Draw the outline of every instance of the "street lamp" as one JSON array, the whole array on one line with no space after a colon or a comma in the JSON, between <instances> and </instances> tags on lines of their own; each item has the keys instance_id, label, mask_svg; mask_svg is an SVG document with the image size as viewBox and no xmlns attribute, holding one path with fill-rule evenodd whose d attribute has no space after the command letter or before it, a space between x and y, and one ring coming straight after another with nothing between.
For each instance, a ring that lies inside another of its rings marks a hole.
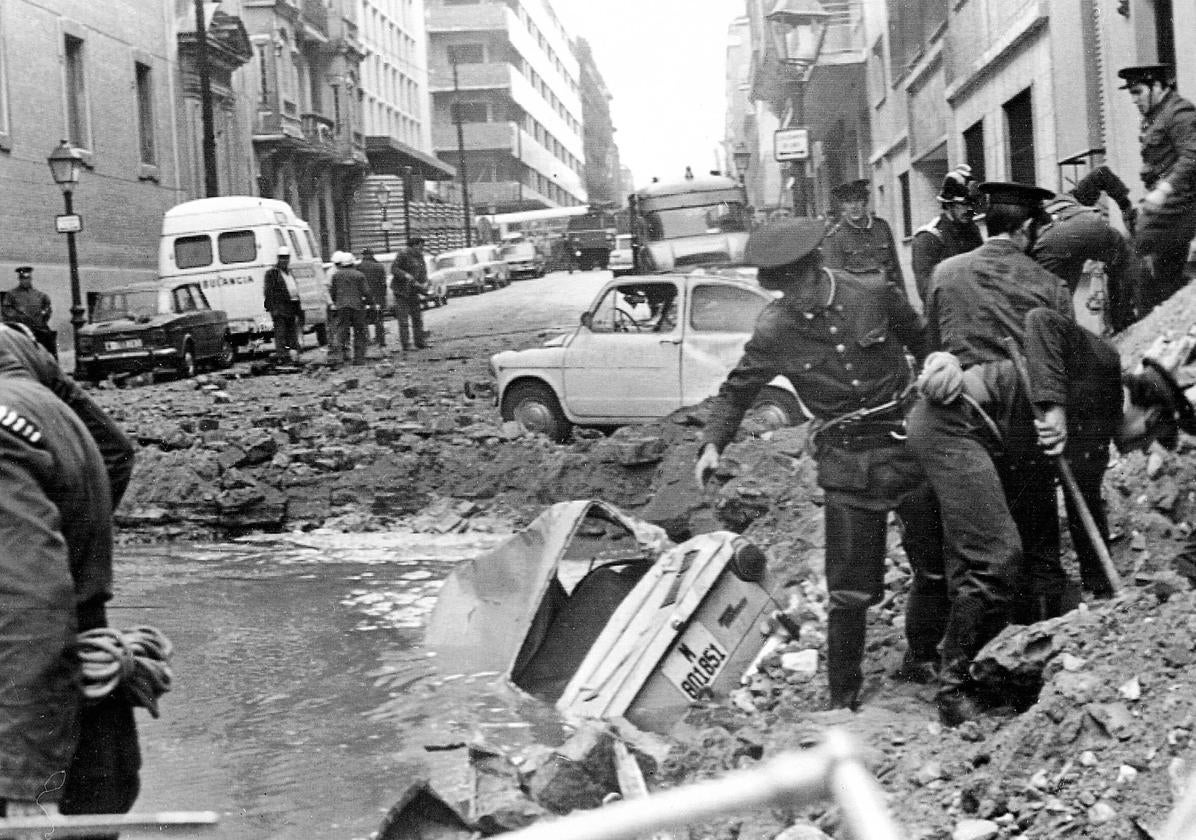
<instances>
[{"instance_id":1,"label":"street lamp","mask_svg":"<svg viewBox=\"0 0 1196 840\"><path fill-rule=\"evenodd\" d=\"M390 243L390 234L391 224L388 218L388 209L390 193L389 186L384 182L379 182L375 190L375 195L380 205L382 217L380 227L384 235L384 249L388 254L391 250Z\"/></svg>"},{"instance_id":2,"label":"street lamp","mask_svg":"<svg viewBox=\"0 0 1196 840\"><path fill-rule=\"evenodd\" d=\"M741 184L745 182L746 173L751 161L752 155L751 151L745 143L741 141L735 144L732 154L732 159L735 170Z\"/></svg>"},{"instance_id":3,"label":"street lamp","mask_svg":"<svg viewBox=\"0 0 1196 840\"><path fill-rule=\"evenodd\" d=\"M73 212L73 191L79 180L79 175L84 163L83 156L64 139L51 153L48 160L54 182L61 188L64 196L65 217L57 228L66 232L67 238L72 305L70 310L71 316L73 348L77 356L79 332L85 322L84 309L82 304L75 236L75 230L79 229L80 225Z\"/></svg>"},{"instance_id":4,"label":"street lamp","mask_svg":"<svg viewBox=\"0 0 1196 840\"><path fill-rule=\"evenodd\" d=\"M411 187L411 183L413 176L413 168L407 164L402 167L403 191L404 229L406 244L410 246L411 232L411 215L410 211Z\"/></svg>"},{"instance_id":5,"label":"street lamp","mask_svg":"<svg viewBox=\"0 0 1196 840\"><path fill-rule=\"evenodd\" d=\"M817 61L827 29L830 14L824 10L818 0L777 0L772 11L765 15L775 54L782 65L791 70L791 79L797 87L791 127L804 128L804 99L809 70ZM792 161L794 213L798 216L807 216L805 158Z\"/></svg>"}]
</instances>

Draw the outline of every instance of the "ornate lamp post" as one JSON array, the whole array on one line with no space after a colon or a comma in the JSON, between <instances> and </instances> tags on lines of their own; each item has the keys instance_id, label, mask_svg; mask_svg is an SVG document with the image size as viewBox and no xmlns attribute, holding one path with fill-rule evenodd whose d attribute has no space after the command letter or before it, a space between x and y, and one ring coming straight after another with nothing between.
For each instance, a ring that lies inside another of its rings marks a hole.
<instances>
[{"instance_id":1,"label":"ornate lamp post","mask_svg":"<svg viewBox=\"0 0 1196 840\"><path fill-rule=\"evenodd\" d=\"M65 216L62 220L68 224L59 224L59 229L66 232L67 238L71 296L72 300L71 315L73 350L77 353L79 331L85 322L85 312L82 302L75 237L75 231L80 228L81 223L73 214L73 191L79 180L79 175L83 165L83 156L64 139L51 153L48 160L54 182L61 188L64 196Z\"/></svg>"},{"instance_id":2,"label":"ornate lamp post","mask_svg":"<svg viewBox=\"0 0 1196 840\"><path fill-rule=\"evenodd\" d=\"M384 248L387 253L391 252L390 239L391 224L388 218L388 211L390 192L388 185L384 182L380 182L375 189L375 195L381 208L381 222L380 227L384 236Z\"/></svg>"},{"instance_id":3,"label":"ornate lamp post","mask_svg":"<svg viewBox=\"0 0 1196 840\"><path fill-rule=\"evenodd\" d=\"M818 0L777 0L773 10L765 15L776 56L783 66L788 69L790 79L796 87L790 127L804 129L804 102L809 70L817 61L825 35L830 14L824 10ZM807 216L809 210L806 187L805 156L792 162L794 212L796 216Z\"/></svg>"},{"instance_id":4,"label":"ornate lamp post","mask_svg":"<svg viewBox=\"0 0 1196 840\"><path fill-rule=\"evenodd\" d=\"M752 154L745 142L737 142L731 156L735 171L741 184L745 184L746 174L751 162Z\"/></svg>"}]
</instances>

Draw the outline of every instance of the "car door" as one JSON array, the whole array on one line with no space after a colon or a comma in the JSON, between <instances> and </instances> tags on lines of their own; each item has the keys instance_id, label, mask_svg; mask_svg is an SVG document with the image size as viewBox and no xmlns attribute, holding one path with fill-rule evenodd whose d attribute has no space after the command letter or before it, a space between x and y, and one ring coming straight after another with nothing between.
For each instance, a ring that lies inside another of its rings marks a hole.
<instances>
[{"instance_id":1,"label":"car door","mask_svg":"<svg viewBox=\"0 0 1196 840\"><path fill-rule=\"evenodd\" d=\"M176 328L181 335L191 337L195 355L198 360L214 354L204 323L204 311L200 310L200 304L192 284L185 284L173 288L172 299L173 310L176 314L175 322Z\"/></svg>"},{"instance_id":2,"label":"car door","mask_svg":"<svg viewBox=\"0 0 1196 840\"><path fill-rule=\"evenodd\" d=\"M680 360L680 383L683 405L697 404L714 393L742 356L743 348L750 337L759 314L773 298L765 291L715 278L702 279L690 277L690 300L688 308L686 338Z\"/></svg>"},{"instance_id":3,"label":"car door","mask_svg":"<svg viewBox=\"0 0 1196 840\"><path fill-rule=\"evenodd\" d=\"M191 286L191 292L195 306L196 323L195 330L197 335L202 335L202 339L197 338L197 345L202 340L204 349L200 353L205 356L218 356L222 350L224 335L224 325L221 318L216 311L212 309L209 302L199 286Z\"/></svg>"},{"instance_id":4,"label":"car door","mask_svg":"<svg viewBox=\"0 0 1196 840\"><path fill-rule=\"evenodd\" d=\"M581 327L565 351L562 376L565 403L575 416L596 421L614 421L658 418L681 406L680 364L683 326L672 313L681 305L681 290L675 279L616 283L608 287L588 314L589 325Z\"/></svg>"}]
</instances>

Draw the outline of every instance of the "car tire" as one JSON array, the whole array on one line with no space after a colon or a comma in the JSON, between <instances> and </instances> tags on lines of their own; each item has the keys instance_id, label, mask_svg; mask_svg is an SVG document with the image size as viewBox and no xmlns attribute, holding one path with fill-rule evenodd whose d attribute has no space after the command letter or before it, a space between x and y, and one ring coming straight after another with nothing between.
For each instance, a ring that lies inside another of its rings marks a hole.
<instances>
[{"instance_id":1,"label":"car tire","mask_svg":"<svg viewBox=\"0 0 1196 840\"><path fill-rule=\"evenodd\" d=\"M525 381L516 383L509 388L502 401L502 416L504 420L517 422L527 430L544 434L555 442L565 442L569 437L573 426L564 415L556 395L548 385L538 381Z\"/></svg>"},{"instance_id":2,"label":"car tire","mask_svg":"<svg viewBox=\"0 0 1196 840\"><path fill-rule=\"evenodd\" d=\"M237 358L237 349L230 336L226 334L222 339L219 352L215 360L215 366L219 369L226 369L232 366Z\"/></svg>"},{"instance_id":3,"label":"car tire","mask_svg":"<svg viewBox=\"0 0 1196 840\"><path fill-rule=\"evenodd\" d=\"M806 417L797 398L789 392L781 388L773 386L767 386L762 389L750 410L751 415L757 420L774 429L797 425L805 421Z\"/></svg>"},{"instance_id":4,"label":"car tire","mask_svg":"<svg viewBox=\"0 0 1196 840\"><path fill-rule=\"evenodd\" d=\"M197 365L193 346L189 340L184 346L183 352L176 365L176 370L180 378L192 378L196 373Z\"/></svg>"}]
</instances>

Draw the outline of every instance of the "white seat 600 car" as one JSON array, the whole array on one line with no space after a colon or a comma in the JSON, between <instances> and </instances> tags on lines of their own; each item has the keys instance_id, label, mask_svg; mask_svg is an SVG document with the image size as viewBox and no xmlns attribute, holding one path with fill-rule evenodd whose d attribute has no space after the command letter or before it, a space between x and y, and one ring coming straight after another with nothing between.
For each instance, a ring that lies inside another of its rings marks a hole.
<instances>
[{"instance_id":1,"label":"white seat 600 car","mask_svg":"<svg viewBox=\"0 0 1196 840\"><path fill-rule=\"evenodd\" d=\"M573 425L611 427L660 418L683 406L693 405L712 395L740 358L760 311L775 297L752 280L733 275L695 274L626 278L608 282L581 317L579 327L536 348L501 352L491 357L490 368L496 379L496 394L502 417L561 442L569 437ZM763 390L754 409L771 426L793 425L806 419L789 380L779 377Z\"/></svg>"}]
</instances>

